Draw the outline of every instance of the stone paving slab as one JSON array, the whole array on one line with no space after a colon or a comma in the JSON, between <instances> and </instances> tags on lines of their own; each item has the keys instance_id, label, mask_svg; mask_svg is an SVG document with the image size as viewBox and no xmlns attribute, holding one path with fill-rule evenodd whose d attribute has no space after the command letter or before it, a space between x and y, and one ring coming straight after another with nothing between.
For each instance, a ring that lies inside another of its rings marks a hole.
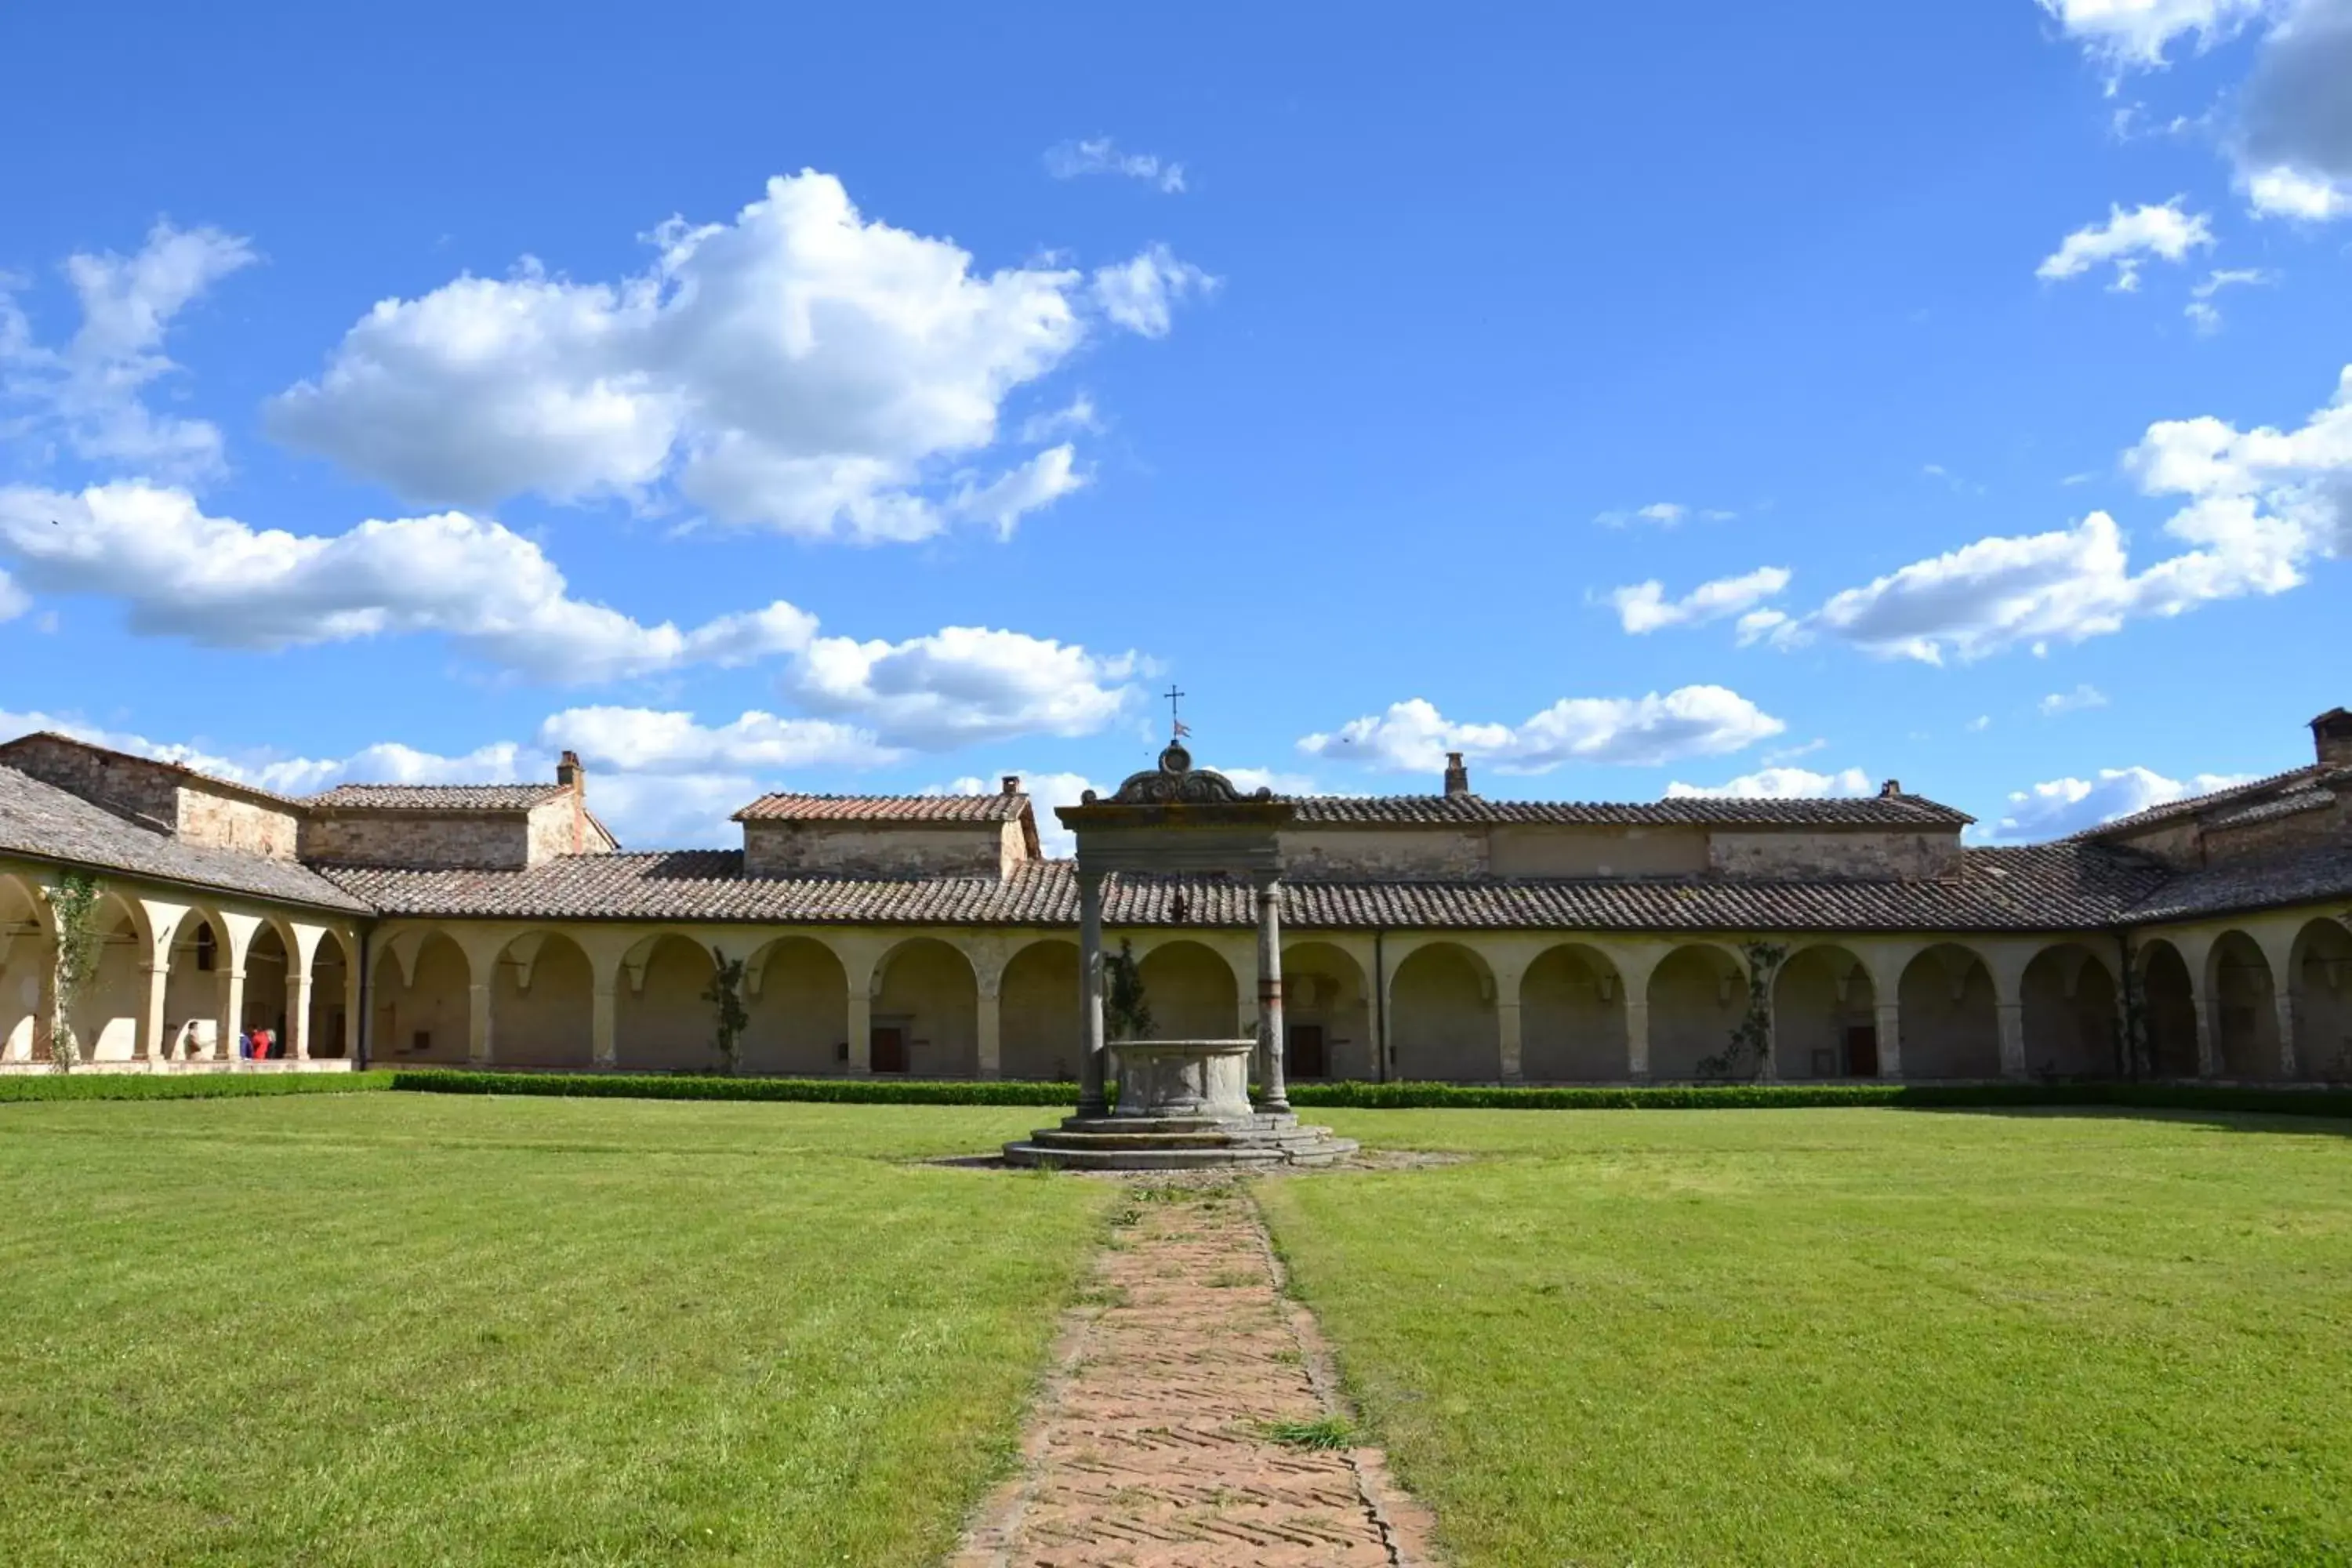
<instances>
[{"instance_id":1,"label":"stone paving slab","mask_svg":"<svg viewBox=\"0 0 2352 1568\"><path fill-rule=\"evenodd\" d=\"M1377 1450L1297 1448L1266 1436L1267 1422L1314 1422L1338 1413L1325 1350L1308 1314L1281 1296L1279 1268L1244 1185L1231 1179L1181 1185L1137 1183L1085 1304L1065 1324L1054 1376L1031 1423L1022 1472L991 1503L950 1564L961 1568L1428 1568L1426 1517L1391 1485Z\"/></svg>"}]
</instances>

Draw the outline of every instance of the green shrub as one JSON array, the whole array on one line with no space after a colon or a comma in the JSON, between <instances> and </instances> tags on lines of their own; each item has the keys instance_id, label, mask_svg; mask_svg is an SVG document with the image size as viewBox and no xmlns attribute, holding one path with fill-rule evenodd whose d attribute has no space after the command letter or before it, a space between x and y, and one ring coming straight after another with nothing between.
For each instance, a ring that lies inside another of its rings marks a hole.
<instances>
[{"instance_id":1,"label":"green shrub","mask_svg":"<svg viewBox=\"0 0 2352 1568\"><path fill-rule=\"evenodd\" d=\"M436 1093L940 1105L1024 1105L1065 1107L1076 1104L1076 1084L1037 1081L953 1081L875 1078L810 1079L654 1074L510 1073L451 1069L399 1069L391 1074L393 1089Z\"/></svg>"},{"instance_id":2,"label":"green shrub","mask_svg":"<svg viewBox=\"0 0 2352 1568\"><path fill-rule=\"evenodd\" d=\"M325 1073L231 1072L177 1074L84 1072L0 1076L0 1101L198 1099L296 1094L366 1092L390 1089L395 1074L383 1071Z\"/></svg>"}]
</instances>

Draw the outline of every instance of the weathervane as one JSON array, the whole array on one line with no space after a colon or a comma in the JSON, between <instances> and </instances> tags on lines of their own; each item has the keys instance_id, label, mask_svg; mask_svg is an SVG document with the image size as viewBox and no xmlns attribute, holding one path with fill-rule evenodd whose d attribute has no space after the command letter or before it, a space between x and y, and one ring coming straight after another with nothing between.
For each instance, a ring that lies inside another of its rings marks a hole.
<instances>
[{"instance_id":1,"label":"weathervane","mask_svg":"<svg viewBox=\"0 0 2352 1568\"><path fill-rule=\"evenodd\" d=\"M1171 702L1171 742L1181 741L1189 734L1189 727L1180 720L1178 706L1179 700L1187 694L1183 693L1171 683L1170 690L1162 695Z\"/></svg>"}]
</instances>

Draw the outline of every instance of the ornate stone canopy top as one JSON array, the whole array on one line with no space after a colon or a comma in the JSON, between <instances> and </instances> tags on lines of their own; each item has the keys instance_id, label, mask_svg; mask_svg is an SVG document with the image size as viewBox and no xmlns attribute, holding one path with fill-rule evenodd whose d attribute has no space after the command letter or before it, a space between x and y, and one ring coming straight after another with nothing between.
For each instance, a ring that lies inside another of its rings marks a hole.
<instances>
[{"instance_id":1,"label":"ornate stone canopy top","mask_svg":"<svg viewBox=\"0 0 2352 1568\"><path fill-rule=\"evenodd\" d=\"M1126 779L1108 803L1101 802L1094 790L1083 793L1082 805L1108 804L1121 805L1230 805L1272 801L1272 790L1264 787L1245 795L1223 774L1213 770L1193 769L1190 753L1180 742L1172 742L1160 755L1158 769L1136 773Z\"/></svg>"}]
</instances>

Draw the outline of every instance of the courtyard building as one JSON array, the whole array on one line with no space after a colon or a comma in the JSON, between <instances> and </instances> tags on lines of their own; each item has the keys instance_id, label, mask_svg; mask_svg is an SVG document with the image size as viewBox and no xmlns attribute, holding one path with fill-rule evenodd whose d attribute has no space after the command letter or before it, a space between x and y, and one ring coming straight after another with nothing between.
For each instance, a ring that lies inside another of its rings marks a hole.
<instances>
[{"instance_id":1,"label":"courtyard building","mask_svg":"<svg viewBox=\"0 0 2352 1568\"><path fill-rule=\"evenodd\" d=\"M1564 1084L1690 1081L1727 1076L1796 1080L2194 1079L2271 1083L2352 1081L2352 710L2313 720L2314 761L2285 773L2139 814L2061 841L2014 847L1967 843L1968 816L1889 783L1871 798L1584 803L1486 800L1455 756L1437 794L1395 797L1295 796L1279 844L1280 998L1288 1078ZM203 1070L231 1066L239 1032L267 1027L282 1045L268 1071L412 1065L688 1072L716 1068L714 978L740 960L746 1073L1075 1079L1080 1076L1080 889L1072 862L1048 858L1017 777L985 795L768 795L737 811L740 849L625 850L596 817L575 756L546 784L351 785L294 798L47 732L0 743L0 1070L47 1070L66 1025L83 1061L121 1070ZM1254 1032L1260 890L1245 879L1175 868L1110 875L1099 889L1105 948L1133 954L1161 1037L1213 1039ZM58 890L92 879L103 941L94 975L59 1009Z\"/></svg>"}]
</instances>

